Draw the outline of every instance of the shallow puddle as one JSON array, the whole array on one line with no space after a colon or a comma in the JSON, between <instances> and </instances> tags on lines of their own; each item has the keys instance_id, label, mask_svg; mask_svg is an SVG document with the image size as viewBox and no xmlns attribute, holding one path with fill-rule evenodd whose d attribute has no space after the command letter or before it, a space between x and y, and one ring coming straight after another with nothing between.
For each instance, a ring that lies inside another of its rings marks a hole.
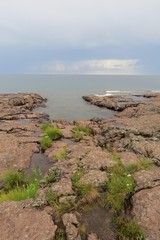
<instances>
[{"instance_id":1,"label":"shallow puddle","mask_svg":"<svg viewBox=\"0 0 160 240\"><path fill-rule=\"evenodd\" d=\"M53 162L52 164L47 157L42 153L34 153L32 156L29 168L25 170L25 172L28 176L32 176L34 168L35 169L39 169L41 172L44 177L44 174L53 166Z\"/></svg>"},{"instance_id":2,"label":"shallow puddle","mask_svg":"<svg viewBox=\"0 0 160 240\"><path fill-rule=\"evenodd\" d=\"M104 208L99 205L95 205L92 210L87 212L84 212L81 214L82 218L82 223L86 226L87 232L87 233L91 233L92 232L96 233L99 239L104 240L112 240L116 239L112 222L112 215L110 211L110 209Z\"/></svg>"}]
</instances>

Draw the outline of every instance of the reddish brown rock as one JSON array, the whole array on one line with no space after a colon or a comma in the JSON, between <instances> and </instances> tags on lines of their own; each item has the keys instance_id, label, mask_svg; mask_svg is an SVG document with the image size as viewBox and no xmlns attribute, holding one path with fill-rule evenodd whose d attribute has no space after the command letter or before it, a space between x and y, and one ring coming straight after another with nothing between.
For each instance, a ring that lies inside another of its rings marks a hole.
<instances>
[{"instance_id":1,"label":"reddish brown rock","mask_svg":"<svg viewBox=\"0 0 160 240\"><path fill-rule=\"evenodd\" d=\"M75 214L71 213L67 213L63 215L62 218L63 223L66 229L67 240L81 240L81 238L78 232L78 223L79 225L77 218Z\"/></svg>"},{"instance_id":2,"label":"reddish brown rock","mask_svg":"<svg viewBox=\"0 0 160 240\"><path fill-rule=\"evenodd\" d=\"M80 162L84 169L97 170L104 170L108 168L113 166L115 163L112 159L111 154L104 151L99 148L94 147Z\"/></svg>"},{"instance_id":3,"label":"reddish brown rock","mask_svg":"<svg viewBox=\"0 0 160 240\"><path fill-rule=\"evenodd\" d=\"M52 191L57 193L59 196L68 195L73 195L74 193L73 189L72 188L72 183L70 178L62 178L60 181L52 185L51 189Z\"/></svg>"},{"instance_id":4,"label":"reddish brown rock","mask_svg":"<svg viewBox=\"0 0 160 240\"><path fill-rule=\"evenodd\" d=\"M8 120L23 119L27 119L32 118L30 119L37 118L48 118L48 115L36 113L31 113L32 110L36 107L42 106L42 104L47 100L39 95L34 93L18 93L16 94L1 94L0 97L0 110L1 108L0 115L0 120Z\"/></svg>"},{"instance_id":5,"label":"reddish brown rock","mask_svg":"<svg viewBox=\"0 0 160 240\"><path fill-rule=\"evenodd\" d=\"M122 111L127 108L131 107L135 107L139 105L139 104L138 100L137 102L135 101L131 98L126 97L122 96L89 96L85 96L81 97L86 101L89 102L94 105L101 107L107 107L105 108L110 109L116 111Z\"/></svg>"},{"instance_id":6,"label":"reddish brown rock","mask_svg":"<svg viewBox=\"0 0 160 240\"><path fill-rule=\"evenodd\" d=\"M142 189L151 188L155 187L156 186L160 185L160 172L159 168L155 167L152 167L152 168L145 170L141 170L134 173L133 176L135 180L137 185L135 190L138 191Z\"/></svg>"},{"instance_id":7,"label":"reddish brown rock","mask_svg":"<svg viewBox=\"0 0 160 240\"><path fill-rule=\"evenodd\" d=\"M88 172L83 176L82 177L80 180L81 183L84 184L89 184L89 183L94 185L95 186L103 186L106 181L108 180L107 173L104 171L96 170L92 170Z\"/></svg>"},{"instance_id":8,"label":"reddish brown rock","mask_svg":"<svg viewBox=\"0 0 160 240\"><path fill-rule=\"evenodd\" d=\"M44 211L39 211L35 209L29 208L24 208L22 204L19 202L6 202L0 204L0 220L1 224L0 239L7 240L32 240L30 239L39 240L52 240L55 235L55 234L57 227L54 223L51 217Z\"/></svg>"},{"instance_id":9,"label":"reddish brown rock","mask_svg":"<svg viewBox=\"0 0 160 240\"><path fill-rule=\"evenodd\" d=\"M160 238L160 186L158 186L151 189L148 189L142 190L136 193L132 198L132 202L133 206L132 213L133 216L138 222L144 231L146 238L144 239L149 240L159 240Z\"/></svg>"}]
</instances>

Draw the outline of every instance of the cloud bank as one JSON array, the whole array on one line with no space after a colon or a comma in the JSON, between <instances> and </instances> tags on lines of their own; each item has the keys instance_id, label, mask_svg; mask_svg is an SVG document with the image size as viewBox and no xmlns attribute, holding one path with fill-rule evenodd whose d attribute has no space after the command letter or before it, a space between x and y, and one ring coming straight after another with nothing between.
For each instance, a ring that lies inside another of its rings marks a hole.
<instances>
[{"instance_id":1,"label":"cloud bank","mask_svg":"<svg viewBox=\"0 0 160 240\"><path fill-rule=\"evenodd\" d=\"M160 49L160 33L159 29L160 15L160 0L78 0L21 0L6 0L0 2L0 73L5 72L24 72L31 73L31 69L39 65L43 65L43 62L52 62L51 65L58 66L59 70L55 68L55 72L61 72L63 68L65 73L70 71L79 72L88 72L102 73L109 72L123 72L126 68L126 73L131 72L131 68L127 66L121 70L115 67L109 70L109 62L105 65L107 61L112 61L112 66L116 66L113 61L120 61L125 65L125 61L140 59L135 65L140 69L139 61L144 66L140 73L160 73L160 63L158 64L157 59L159 59ZM9 59L14 59L14 63ZM51 71L49 66L47 71ZM98 59L99 63L95 63ZM137 70L132 71L137 73Z\"/></svg>"},{"instance_id":2,"label":"cloud bank","mask_svg":"<svg viewBox=\"0 0 160 240\"><path fill-rule=\"evenodd\" d=\"M33 71L38 72L54 74L66 74L64 73L71 74L138 74L139 69L138 68L138 60L134 59L120 60L122 59L105 59L101 60L91 60L79 61L69 62L55 61L47 63L41 66L35 66L33 70Z\"/></svg>"}]
</instances>

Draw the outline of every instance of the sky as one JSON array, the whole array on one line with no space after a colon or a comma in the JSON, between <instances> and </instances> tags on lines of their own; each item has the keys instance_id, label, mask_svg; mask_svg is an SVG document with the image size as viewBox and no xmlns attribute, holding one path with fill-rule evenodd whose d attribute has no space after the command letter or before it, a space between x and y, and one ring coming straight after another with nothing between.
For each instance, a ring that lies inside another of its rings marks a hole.
<instances>
[{"instance_id":1,"label":"sky","mask_svg":"<svg viewBox=\"0 0 160 240\"><path fill-rule=\"evenodd\" d=\"M0 74L17 74L21 73L32 74L116 74L133 74L160 75L160 29L159 25L160 21L160 0L0 0Z\"/></svg>"}]
</instances>

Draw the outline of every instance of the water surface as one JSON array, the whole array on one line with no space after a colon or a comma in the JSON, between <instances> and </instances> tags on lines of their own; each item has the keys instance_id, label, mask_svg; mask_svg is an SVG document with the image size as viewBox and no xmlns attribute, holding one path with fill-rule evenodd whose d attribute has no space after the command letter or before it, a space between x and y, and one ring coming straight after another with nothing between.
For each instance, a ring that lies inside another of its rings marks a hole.
<instances>
[{"instance_id":1,"label":"water surface","mask_svg":"<svg viewBox=\"0 0 160 240\"><path fill-rule=\"evenodd\" d=\"M48 99L47 105L47 109L39 109L39 111L46 112L50 114L51 118L57 119L62 118L70 120L83 119L89 119L93 117L98 117L109 118L113 116L113 113L109 110L90 105L90 104L85 102L82 98L83 95L95 94L102 95L108 93L111 91L131 91L135 92L146 91L160 91L160 76L126 76L84 75L6 75L2 76L1 74L0 79L0 93L34 92L38 93Z\"/></svg>"}]
</instances>

